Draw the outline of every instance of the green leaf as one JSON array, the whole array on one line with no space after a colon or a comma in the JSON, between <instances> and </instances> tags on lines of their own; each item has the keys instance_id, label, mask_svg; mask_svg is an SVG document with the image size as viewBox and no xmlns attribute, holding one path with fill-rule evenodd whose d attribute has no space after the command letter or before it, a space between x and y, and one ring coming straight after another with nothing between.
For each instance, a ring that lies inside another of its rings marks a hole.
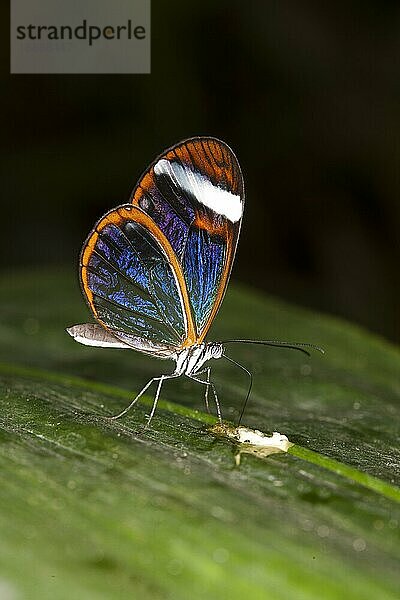
<instances>
[{"instance_id":1,"label":"green leaf","mask_svg":"<svg viewBox=\"0 0 400 600\"><path fill-rule=\"evenodd\" d=\"M138 433L153 400L149 394L127 417L115 422L106 418L124 408L149 378L171 369L173 363L153 360L134 352L88 348L76 344L64 331L66 326L90 320L75 278L69 271L5 273L0 281L0 402L0 596L6 598L87 598L254 599L396 599L399 591L399 437L400 355L395 347L347 323L299 309L232 285L212 331L213 339L240 337L273 338L312 342L325 346L326 354L308 359L293 351L251 346L230 347L231 356L253 370L255 387L243 423L266 432L280 431L296 444L287 452L264 458L243 454L238 468L235 464L236 447L231 440L211 434L209 427L216 419L204 412L203 389L184 379L166 382L157 412L149 431ZM243 374L221 359L212 366L225 419L236 420L247 387Z\"/></svg>"}]
</instances>

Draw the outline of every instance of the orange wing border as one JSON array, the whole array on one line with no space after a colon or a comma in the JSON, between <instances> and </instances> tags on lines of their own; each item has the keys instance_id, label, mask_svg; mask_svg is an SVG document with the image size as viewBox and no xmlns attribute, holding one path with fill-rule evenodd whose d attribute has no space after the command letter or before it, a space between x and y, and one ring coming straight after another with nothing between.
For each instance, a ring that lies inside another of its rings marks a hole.
<instances>
[{"instance_id":1,"label":"orange wing border","mask_svg":"<svg viewBox=\"0 0 400 600\"><path fill-rule=\"evenodd\" d=\"M134 206L139 207L139 201L155 184L154 166L162 159L172 160L177 159L183 164L190 165L207 175L211 181L216 185L222 181L229 186L232 192L240 196L244 210L245 200L244 183L239 163L234 152L228 145L217 138L209 136L196 136L177 143L157 156L150 165L143 173L131 195L131 201ZM229 281L241 228L242 217L237 224L230 223L225 219L218 227L203 214L197 213L192 226L207 230L210 234L222 236L226 246L226 255L221 277L213 307L205 325L200 333L196 333L195 342L185 342L184 346L188 346L192 343L199 344L203 342L218 312L224 298ZM186 289L182 268L180 268L182 283ZM191 307L189 303L191 315Z\"/></svg>"},{"instance_id":2,"label":"orange wing border","mask_svg":"<svg viewBox=\"0 0 400 600\"><path fill-rule=\"evenodd\" d=\"M170 243L164 234L149 216L138 207L128 204L113 209L104 215L98 222L87 239L81 251L80 264L80 276L81 286L88 304L95 317L100 324L108 330L110 330L106 325L99 317L95 307L93 294L89 287L88 274L87 267L91 256L96 246L99 234L106 225L112 223L118 227L128 221L134 221L144 226L151 234L161 247L167 258L172 268L177 286L182 302L182 307L187 329L186 338L182 344L182 348L196 344L198 339L193 317L187 288L182 269Z\"/></svg>"}]
</instances>

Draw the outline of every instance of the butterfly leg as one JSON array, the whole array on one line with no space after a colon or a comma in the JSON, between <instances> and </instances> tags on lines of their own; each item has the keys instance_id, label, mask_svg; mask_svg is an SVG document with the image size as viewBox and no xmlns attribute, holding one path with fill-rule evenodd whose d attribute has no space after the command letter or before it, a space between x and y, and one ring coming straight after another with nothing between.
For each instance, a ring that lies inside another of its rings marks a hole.
<instances>
[{"instance_id":1,"label":"butterfly leg","mask_svg":"<svg viewBox=\"0 0 400 600\"><path fill-rule=\"evenodd\" d=\"M156 377L152 378L142 389L139 393L129 405L123 410L119 413L108 418L114 420L118 419L127 413L132 408L151 385L153 382L158 381L160 382L157 388L156 398L155 405L153 404L150 421L153 416L155 411L155 407L157 403L163 379L167 379L173 377L170 375L162 375L164 376ZM149 421L146 426L148 427Z\"/></svg>"},{"instance_id":2,"label":"butterfly leg","mask_svg":"<svg viewBox=\"0 0 400 600\"><path fill-rule=\"evenodd\" d=\"M210 385L210 379L211 367L207 367L206 371L207 373L207 375L205 387L205 403L207 412L210 413L210 410L208 397Z\"/></svg>"},{"instance_id":3,"label":"butterfly leg","mask_svg":"<svg viewBox=\"0 0 400 600\"><path fill-rule=\"evenodd\" d=\"M210 385L210 379L211 367L208 367L207 370L207 380L206 378L207 383L205 387L205 403L208 414L210 411L208 397ZM217 403L217 407L219 407L218 401Z\"/></svg>"},{"instance_id":4,"label":"butterfly leg","mask_svg":"<svg viewBox=\"0 0 400 600\"><path fill-rule=\"evenodd\" d=\"M206 384L205 391L205 403L207 412L210 413L210 410L208 398L210 383L210 379L211 367L208 367L196 373L196 376L202 375L205 373L207 373L206 381L201 380L201 381L205 386Z\"/></svg>"},{"instance_id":5,"label":"butterfly leg","mask_svg":"<svg viewBox=\"0 0 400 600\"><path fill-rule=\"evenodd\" d=\"M211 386L212 392L213 390L214 399L216 407L218 419L222 424L222 416L219 402L216 390L214 383L210 381L210 367L206 368L207 374L207 380L202 380L193 375L188 375L189 378L193 380L206 386L206 406L209 413L208 396L208 390ZM206 371L201 371L202 372L196 374L200 375Z\"/></svg>"},{"instance_id":6,"label":"butterfly leg","mask_svg":"<svg viewBox=\"0 0 400 600\"><path fill-rule=\"evenodd\" d=\"M154 378L153 381L157 380L159 381L154 399L152 408L150 414L146 423L143 429L143 431L147 429L148 428L155 413L160 394L162 385L165 380L175 378L179 376L179 374L173 374L169 375L163 375L157 378Z\"/></svg>"}]
</instances>

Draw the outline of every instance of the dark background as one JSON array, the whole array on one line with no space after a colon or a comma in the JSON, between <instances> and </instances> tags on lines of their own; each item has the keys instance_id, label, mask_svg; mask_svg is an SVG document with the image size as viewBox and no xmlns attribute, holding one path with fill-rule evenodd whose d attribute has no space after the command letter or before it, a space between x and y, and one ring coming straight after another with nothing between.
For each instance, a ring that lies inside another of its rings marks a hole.
<instances>
[{"instance_id":1,"label":"dark background","mask_svg":"<svg viewBox=\"0 0 400 600\"><path fill-rule=\"evenodd\" d=\"M101 213L125 201L143 169L163 149L185 137L208 134L222 138L232 146L242 165L247 191L247 207L233 278L294 302L344 316L394 340L400 340L399 297L399 265L400 193L399 167L400 101L400 2L329 2L241 0L188 2L152 0L152 75L110 76L43 76L9 75L8 24L7 6L1 8L5 44L3 53L1 194L3 215L0 240L0 264L4 268L34 265L76 264L81 243Z\"/></svg>"}]
</instances>

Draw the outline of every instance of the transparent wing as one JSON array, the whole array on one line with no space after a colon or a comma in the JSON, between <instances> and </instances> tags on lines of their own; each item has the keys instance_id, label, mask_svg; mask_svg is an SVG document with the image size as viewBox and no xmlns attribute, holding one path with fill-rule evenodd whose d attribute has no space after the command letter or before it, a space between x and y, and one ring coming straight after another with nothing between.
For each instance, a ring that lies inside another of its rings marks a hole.
<instances>
[{"instance_id":1,"label":"transparent wing","mask_svg":"<svg viewBox=\"0 0 400 600\"><path fill-rule=\"evenodd\" d=\"M173 353L176 348L180 347L187 336L187 323L182 295L171 260L170 248L165 249L157 235L159 231L142 211L129 205L125 205L109 212L97 224L84 245L81 255L81 280L83 292L94 315L101 325L122 342L136 349L153 353Z\"/></svg>"},{"instance_id":2,"label":"transparent wing","mask_svg":"<svg viewBox=\"0 0 400 600\"><path fill-rule=\"evenodd\" d=\"M189 330L184 345L202 341L211 325L222 301L230 275L241 225L244 205L244 188L242 175L236 158L229 146L214 138L200 137L184 141L168 150L156 159L142 177L132 196L132 204L141 208L157 226L168 240L179 262L183 276L179 286L187 288L190 304L187 314L188 322L192 319L194 334Z\"/></svg>"}]
</instances>

